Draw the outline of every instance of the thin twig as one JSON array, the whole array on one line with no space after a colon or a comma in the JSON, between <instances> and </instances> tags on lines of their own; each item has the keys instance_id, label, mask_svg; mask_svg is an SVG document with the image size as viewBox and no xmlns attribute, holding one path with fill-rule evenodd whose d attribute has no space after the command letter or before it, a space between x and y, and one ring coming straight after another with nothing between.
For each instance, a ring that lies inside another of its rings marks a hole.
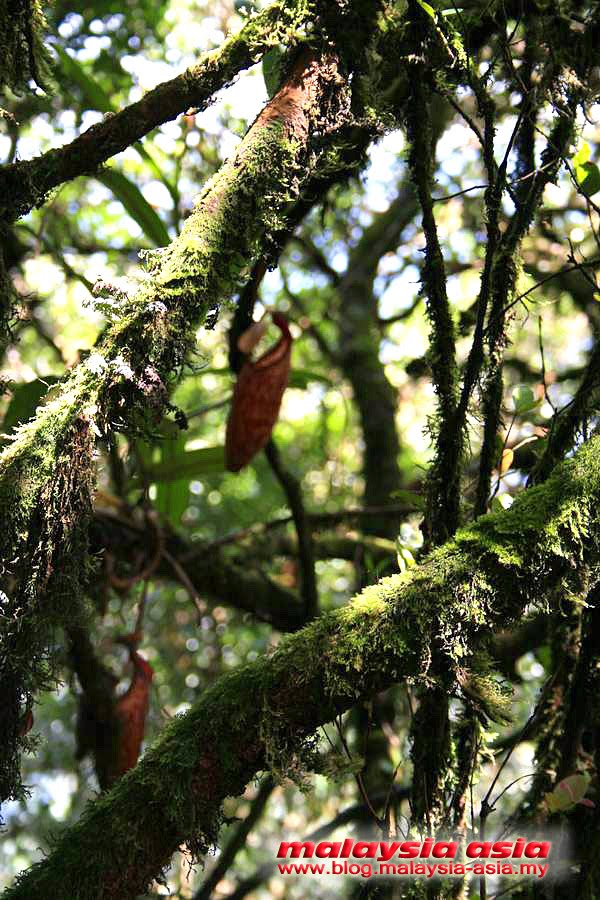
<instances>
[{"instance_id":1,"label":"thin twig","mask_svg":"<svg viewBox=\"0 0 600 900\"><path fill-rule=\"evenodd\" d=\"M549 395L546 379L546 368L542 324L542 317L541 314L538 318L538 338L541 361L541 375L545 399L553 411L556 415L556 409Z\"/></svg>"},{"instance_id":2,"label":"thin twig","mask_svg":"<svg viewBox=\"0 0 600 900\"><path fill-rule=\"evenodd\" d=\"M204 615L205 607L196 589L178 560L165 549L163 549L162 555L172 568L181 584L185 587L189 595L196 607L200 616Z\"/></svg>"},{"instance_id":3,"label":"thin twig","mask_svg":"<svg viewBox=\"0 0 600 900\"><path fill-rule=\"evenodd\" d=\"M478 184L449 195L442 197L436 198L432 198L432 203L439 203L446 202L453 199L464 195L476 190L486 190L488 186L487 184Z\"/></svg>"},{"instance_id":4,"label":"thin twig","mask_svg":"<svg viewBox=\"0 0 600 900\"><path fill-rule=\"evenodd\" d=\"M307 519L314 528L327 528L354 519L368 518L374 516L387 516L394 518L402 515L407 516L421 508L419 503L412 504L391 504L387 506L370 506L324 513L306 513ZM235 543L252 536L259 536L272 530L284 527L294 521L291 514L229 533L208 543L195 546L181 558L186 563L219 547Z\"/></svg>"},{"instance_id":5,"label":"thin twig","mask_svg":"<svg viewBox=\"0 0 600 900\"><path fill-rule=\"evenodd\" d=\"M362 798L378 828L382 828L384 821L376 812L369 797L361 772L357 772L353 775ZM344 735L340 716L335 718L334 722L343 748L350 763L353 763L353 758Z\"/></svg>"},{"instance_id":6,"label":"thin twig","mask_svg":"<svg viewBox=\"0 0 600 900\"><path fill-rule=\"evenodd\" d=\"M277 446L272 438L264 449L267 459L286 496L290 508L296 531L298 543L298 554L301 570L301 593L305 606L307 622L318 614L318 592L315 568L315 557L310 523L305 510L300 482L283 464Z\"/></svg>"},{"instance_id":7,"label":"thin twig","mask_svg":"<svg viewBox=\"0 0 600 900\"><path fill-rule=\"evenodd\" d=\"M216 864L210 871L200 887L193 896L193 900L210 900L217 886L223 879L234 863L237 856L246 844L250 833L262 816L268 801L276 785L275 779L269 774L264 779L261 784L256 796L252 802L248 815L241 821L223 849Z\"/></svg>"}]
</instances>

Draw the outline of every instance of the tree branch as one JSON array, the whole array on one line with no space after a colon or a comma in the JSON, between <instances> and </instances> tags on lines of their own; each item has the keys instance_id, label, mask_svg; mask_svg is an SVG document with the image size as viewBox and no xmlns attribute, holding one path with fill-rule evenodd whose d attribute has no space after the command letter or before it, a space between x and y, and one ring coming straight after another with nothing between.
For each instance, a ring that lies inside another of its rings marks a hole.
<instances>
[{"instance_id":1,"label":"tree branch","mask_svg":"<svg viewBox=\"0 0 600 900\"><path fill-rule=\"evenodd\" d=\"M541 159L541 164L530 184L526 195L513 215L505 233L498 242L490 274L491 290L491 303L487 328L488 364L482 396L482 405L484 416L484 428L474 514L479 515L488 508L492 472L497 459L496 439L501 421L501 411L503 395L503 363L506 340L506 312L508 299L514 292L517 276L517 256L521 242L528 230L542 198L546 185L556 177L572 136L575 125L577 107L581 98L576 94L569 98L569 103L558 109L551 133ZM555 80L560 76L555 72Z\"/></svg>"},{"instance_id":2,"label":"tree branch","mask_svg":"<svg viewBox=\"0 0 600 900\"><path fill-rule=\"evenodd\" d=\"M20 709L49 677L45 649L52 643L52 631L83 615L81 600L90 565L85 548L94 464L92 451L96 433L122 429L147 434L169 405L169 386L193 346L196 330L211 308L232 294L240 278L240 258L251 261L266 252L270 235L284 228L293 188L300 192L299 170L306 169L310 178L309 145L314 129L332 117L332 126L344 117L346 94L337 73L337 57L306 50L297 58L287 80L255 121L235 154L205 188L177 240L151 258L150 273L133 297L116 296L120 319L106 332L89 358L73 370L54 400L45 405L33 421L22 427L0 458L0 508L4 523L0 538L0 559L19 568L7 573L1 635L0 679L6 702L0 713L0 795L14 795Z\"/></svg>"},{"instance_id":3,"label":"tree branch","mask_svg":"<svg viewBox=\"0 0 600 900\"><path fill-rule=\"evenodd\" d=\"M441 543L454 533L458 525L460 490L460 465L463 443L462 431L456 426L456 411L458 396L455 329L447 294L445 264L439 241L432 197L435 158L431 114L431 94L425 84L425 73L421 64L414 67L412 87L407 106L407 134L410 141L409 162L416 192L422 212L422 226L425 238L425 259L422 276L423 288L427 301L427 311L431 324L430 346L431 364L438 409L434 435L436 450L434 463L428 475L428 493L423 530L428 547Z\"/></svg>"},{"instance_id":4,"label":"tree branch","mask_svg":"<svg viewBox=\"0 0 600 900\"><path fill-rule=\"evenodd\" d=\"M304 505L301 486L299 480L283 465L276 443L271 439L265 448L265 452L273 473L279 482L286 496L291 512L295 526L298 544L298 555L301 572L301 592L305 610L306 622L318 615L318 590L315 569L314 547L310 525Z\"/></svg>"},{"instance_id":5,"label":"tree branch","mask_svg":"<svg viewBox=\"0 0 600 900\"><path fill-rule=\"evenodd\" d=\"M474 644L516 621L530 603L553 599L559 585L575 587L583 573L597 571L600 541L600 438L594 438L554 471L549 480L520 494L509 511L484 516L408 572L385 579L362 593L349 606L326 615L284 641L274 653L224 676L206 690L188 713L173 720L135 769L126 774L110 793L88 805L80 821L60 835L51 854L21 875L2 900L71 899L76 884L78 900L131 900L141 892L184 840L195 855L203 852L216 840L224 797L240 794L253 773L271 766L285 771L286 763L297 770L299 749L307 736L362 698L410 676L420 682L428 677L432 647L452 667L473 665Z\"/></svg>"},{"instance_id":6,"label":"tree branch","mask_svg":"<svg viewBox=\"0 0 600 900\"><path fill-rule=\"evenodd\" d=\"M167 554L159 560L154 572L155 577L172 580L180 580L169 559L174 560L190 586L200 595L210 597L235 609L251 613L257 619L266 622L281 631L293 631L305 624L305 612L298 596L263 574L254 566L242 566L228 560L217 550L208 546L200 548L186 544L175 534L164 533L161 540ZM136 522L105 511L96 511L91 533L91 550L98 552L108 550L117 559L131 559L138 549L148 550L147 531Z\"/></svg>"},{"instance_id":7,"label":"tree branch","mask_svg":"<svg viewBox=\"0 0 600 900\"><path fill-rule=\"evenodd\" d=\"M199 111L206 108L217 91L229 84L238 73L258 61L270 48L291 35L303 20L303 4L275 2L272 6L247 22L238 34L229 36L217 50L207 52L199 62L180 75L157 86L137 102L113 115L108 115L69 144L52 150L30 161L21 161L0 169L0 219L12 220L43 204L48 193L57 186L78 176L92 174L105 162L162 124L175 118L192 106Z\"/></svg>"}]
</instances>

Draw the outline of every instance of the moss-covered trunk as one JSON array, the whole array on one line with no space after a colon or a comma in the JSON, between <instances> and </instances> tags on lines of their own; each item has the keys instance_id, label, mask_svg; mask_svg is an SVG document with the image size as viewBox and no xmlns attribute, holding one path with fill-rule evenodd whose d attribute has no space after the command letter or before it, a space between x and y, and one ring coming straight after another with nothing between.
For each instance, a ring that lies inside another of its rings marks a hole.
<instances>
[{"instance_id":1,"label":"moss-covered trunk","mask_svg":"<svg viewBox=\"0 0 600 900\"><path fill-rule=\"evenodd\" d=\"M574 589L597 568L600 540L600 437L586 444L573 459L561 465L547 482L520 495L510 510L485 516L432 554L418 567L368 588L345 608L325 616L284 641L275 653L224 677L203 693L189 713L173 721L135 769L125 776L110 793L89 805L81 820L62 835L50 856L25 873L4 896L4 900L133 898L142 891L183 841L198 854L216 839L224 798L241 793L255 771L266 768L292 773L302 766L302 744L315 729L362 698L408 676L419 681L430 675L432 647L460 676L461 684L474 686L484 709L496 702L494 682L478 675L472 649L495 630L516 621L529 603L552 601L567 584Z\"/></svg>"}]
</instances>

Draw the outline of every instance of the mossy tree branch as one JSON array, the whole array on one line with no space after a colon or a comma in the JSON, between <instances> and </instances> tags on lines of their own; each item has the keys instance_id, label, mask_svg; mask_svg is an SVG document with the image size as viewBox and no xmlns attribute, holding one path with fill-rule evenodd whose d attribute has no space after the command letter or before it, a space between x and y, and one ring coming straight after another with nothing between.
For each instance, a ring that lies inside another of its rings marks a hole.
<instances>
[{"instance_id":1,"label":"mossy tree branch","mask_svg":"<svg viewBox=\"0 0 600 900\"><path fill-rule=\"evenodd\" d=\"M402 487L402 478L399 466L400 443L395 421L397 406L396 390L387 378L385 367L380 359L381 334L374 285L380 261L384 255L397 249L404 233L417 214L418 204L412 185L407 182L399 186L397 195L386 211L376 216L350 253L345 272L341 275L333 270L326 272L339 299L339 342L336 356L344 374L351 384L358 409L365 448L362 468L365 485L364 498L366 505L384 507ZM400 518L374 517L365 523L365 532L396 539ZM436 142L448 121L448 108L434 102L432 113L432 142ZM309 244L306 251L319 269L325 267Z\"/></svg>"},{"instance_id":2,"label":"mossy tree branch","mask_svg":"<svg viewBox=\"0 0 600 900\"><path fill-rule=\"evenodd\" d=\"M431 95L424 80L426 76L423 65L414 66L413 79L407 110L407 135L410 142L409 161L413 180L422 213L422 226L425 239L425 259L422 274L423 289L426 297L427 313L431 323L430 346L430 361L438 409L434 440L436 450L435 461L428 475L427 488L427 504L423 528L426 542L430 547L441 543L454 533L458 525L460 490L460 466L462 451L462 432L455 427L458 395L458 378L455 329L447 294L445 265L439 240L433 208L434 146L431 118Z\"/></svg>"},{"instance_id":3,"label":"mossy tree branch","mask_svg":"<svg viewBox=\"0 0 600 900\"><path fill-rule=\"evenodd\" d=\"M593 607L584 613L583 639L578 666L577 679L575 683L575 699L577 703L577 713L581 713L583 721L577 721L578 750L583 749L585 732L594 736L594 765L597 773L600 769L600 754L597 737L600 726L600 619L599 605L595 603ZM591 827L581 817L581 808L577 811L579 815L574 830L578 845L577 850L582 862L576 890L582 900L594 900L600 873L599 843L598 836L600 832L600 815L596 804L593 823ZM567 900L567 892L563 886L563 895L558 900ZM597 599L598 590L591 599ZM582 827L577 827L580 821Z\"/></svg>"},{"instance_id":4,"label":"mossy tree branch","mask_svg":"<svg viewBox=\"0 0 600 900\"><path fill-rule=\"evenodd\" d=\"M290 3L276 2L263 12L249 20L237 34L228 37L218 49L206 53L199 62L178 76L157 86L137 102L96 124L65 146L51 150L32 160L18 162L0 169L0 219L10 220L20 217L43 203L51 189L78 176L92 174L106 161L140 139L159 126L185 112L188 108L205 109L217 91L229 84L238 73L258 61L271 47L284 42L291 47L298 39L296 33L307 19L309 8L308 0L295 0Z\"/></svg>"},{"instance_id":5,"label":"mossy tree branch","mask_svg":"<svg viewBox=\"0 0 600 900\"><path fill-rule=\"evenodd\" d=\"M426 548L438 546L454 534L459 524L461 467L464 441L463 428L457 419L458 385L455 326L447 292L447 276L434 213L433 195L436 145L432 123L432 94L424 64L416 63L413 68L413 78L407 104L406 128L410 143L409 163L415 190L422 213L422 227L425 239L425 257L422 272L422 282L431 329L429 339L429 356L437 402L436 420L433 425L434 461L428 473L426 485L426 506L422 529ZM432 648L431 671L435 683L422 692L419 708L412 722L412 756L414 773L411 805L415 822L430 829L437 828L443 815L445 792L452 775L451 754L452 750L449 701L453 688L453 674L445 659Z\"/></svg>"},{"instance_id":6,"label":"mossy tree branch","mask_svg":"<svg viewBox=\"0 0 600 900\"><path fill-rule=\"evenodd\" d=\"M503 392L503 366L504 352L507 341L506 330L508 304L514 293L518 273L520 245L531 225L542 198L546 185L555 179L573 137L578 106L582 98L577 90L570 94L568 101L560 104L556 111L556 118L541 159L541 165L533 177L525 198L520 202L495 250L490 273L490 305L486 336L487 340L487 364L482 393L482 406L484 419L483 438L475 505L475 515L486 511L489 500L493 467L497 461L497 449L496 440L501 421L501 412ZM560 82L560 73L554 73L554 83L557 87Z\"/></svg>"},{"instance_id":7,"label":"mossy tree branch","mask_svg":"<svg viewBox=\"0 0 600 900\"><path fill-rule=\"evenodd\" d=\"M11 333L10 329L13 312L15 297L15 293L5 260L3 249L5 238L5 229L0 226L0 359L3 359L5 351L11 337ZM4 386L0 381L0 395L4 390Z\"/></svg>"},{"instance_id":8,"label":"mossy tree branch","mask_svg":"<svg viewBox=\"0 0 600 900\"><path fill-rule=\"evenodd\" d=\"M484 516L427 557L421 565L364 590L348 607L326 615L284 641L275 652L224 677L206 690L188 713L172 721L135 769L125 775L110 793L89 805L80 821L59 838L51 855L20 876L3 900L36 900L50 896L63 900L99 900L117 896L125 900L141 893L183 840L193 853L200 854L216 839L224 797L238 794L258 770L293 771L299 766L298 752L318 727L363 698L407 677L423 682L430 677L432 647L453 668L468 672L473 663L472 648L499 628L511 625L532 602L552 601L562 590L579 588L582 578L596 573L600 550L600 439L594 438L555 470L547 482L521 493L510 510Z\"/></svg>"},{"instance_id":9,"label":"mossy tree branch","mask_svg":"<svg viewBox=\"0 0 600 900\"><path fill-rule=\"evenodd\" d=\"M56 399L46 405L32 422L22 427L0 458L0 507L5 521L0 540L0 558L12 566L6 574L0 666L0 680L10 699L2 710L0 778L3 796L14 795L19 709L38 687L49 683L44 649L50 644L53 627L71 624L83 615L81 599L87 574L85 546L92 472L94 432L123 428L145 430L150 421L160 419L168 405L169 383L190 352L196 328L210 309L233 294L249 261L269 253L269 236L282 230L286 212L327 146L311 154L311 137L316 127L335 129L345 118L349 101L344 82L338 75L336 55L308 50L301 52L285 84L260 114L235 155L204 188L179 237L150 261L150 273L133 297L116 297L120 317L100 341L94 353L70 375ZM31 579L32 570L41 576Z\"/></svg>"}]
</instances>

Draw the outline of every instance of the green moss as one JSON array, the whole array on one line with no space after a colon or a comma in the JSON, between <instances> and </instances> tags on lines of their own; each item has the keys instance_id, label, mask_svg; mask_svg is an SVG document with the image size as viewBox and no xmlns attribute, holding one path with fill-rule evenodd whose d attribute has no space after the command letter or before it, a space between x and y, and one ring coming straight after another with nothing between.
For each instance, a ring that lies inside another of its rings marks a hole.
<instances>
[{"instance_id":1,"label":"green moss","mask_svg":"<svg viewBox=\"0 0 600 900\"><path fill-rule=\"evenodd\" d=\"M19 439L21 453L14 450L4 461L0 477L0 497L8 510L1 539L6 590L2 605L2 655L0 661L0 678L5 706L3 740L0 746L0 790L2 797L19 797L22 792L18 777L18 751L23 742L19 732L19 723L24 707L30 707L35 692L53 685L54 652L48 648L56 644L57 628L75 624L86 616L83 594L90 567L87 554L87 534L91 509L90 497L93 471L93 435L89 421L82 415L74 416L72 411L60 406L63 416L58 423L46 411L41 417L45 428L24 430ZM60 426L59 439L53 429Z\"/></svg>"},{"instance_id":2,"label":"green moss","mask_svg":"<svg viewBox=\"0 0 600 900\"><path fill-rule=\"evenodd\" d=\"M33 80L38 86L47 89L51 87L51 70L50 55L44 44L47 23L39 0L0 0L0 33L2 37L2 53L0 59L0 90L9 88L18 94L28 89L28 80Z\"/></svg>"},{"instance_id":3,"label":"green moss","mask_svg":"<svg viewBox=\"0 0 600 900\"><path fill-rule=\"evenodd\" d=\"M577 577L577 567L597 564L600 533L600 438L595 438L556 471L547 483L519 496L510 511L484 517L404 575L392 576L361 593L349 607L326 615L285 639L273 654L227 675L205 691L187 715L175 718L136 768L126 775L110 793L88 807L79 823L62 834L51 856L23 875L6 895L6 900L47 898L86 900L115 896L132 897L139 893L182 841L188 840L193 851L201 854L216 839L224 797L239 794L255 772L272 764L281 774L301 779L304 766L310 762L311 738L317 728L362 698L404 678L429 685L431 650L435 646L473 703L488 717L503 718L507 692L493 675L492 662L472 649L481 639L516 620L531 602L551 601L559 586ZM448 744L444 751L451 762L456 749Z\"/></svg>"}]
</instances>

